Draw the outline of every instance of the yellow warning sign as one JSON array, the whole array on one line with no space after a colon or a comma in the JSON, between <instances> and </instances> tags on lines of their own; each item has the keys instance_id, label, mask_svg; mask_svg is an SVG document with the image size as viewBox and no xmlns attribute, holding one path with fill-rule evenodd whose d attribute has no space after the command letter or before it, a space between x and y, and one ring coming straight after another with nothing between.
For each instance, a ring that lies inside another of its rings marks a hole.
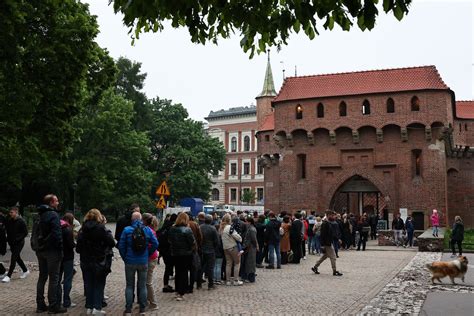
<instances>
[{"instance_id":1,"label":"yellow warning sign","mask_svg":"<svg viewBox=\"0 0 474 316\"><path fill-rule=\"evenodd\" d=\"M162 195L169 196L170 194L169 188L168 187L166 181L164 181L160 184L161 185L157 187L156 191L156 195Z\"/></svg>"},{"instance_id":2,"label":"yellow warning sign","mask_svg":"<svg viewBox=\"0 0 474 316\"><path fill-rule=\"evenodd\" d=\"M166 208L166 202L164 196L161 196L159 200L156 205L156 207L162 209Z\"/></svg>"}]
</instances>

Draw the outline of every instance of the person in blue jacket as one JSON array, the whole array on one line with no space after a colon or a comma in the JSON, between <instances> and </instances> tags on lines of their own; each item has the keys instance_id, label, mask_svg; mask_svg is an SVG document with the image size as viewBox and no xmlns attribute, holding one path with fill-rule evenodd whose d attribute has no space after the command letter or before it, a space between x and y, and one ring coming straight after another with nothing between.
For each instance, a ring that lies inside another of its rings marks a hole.
<instances>
[{"instance_id":1,"label":"person in blue jacket","mask_svg":"<svg viewBox=\"0 0 474 316\"><path fill-rule=\"evenodd\" d=\"M119 241L119 252L125 264L126 284L125 299L126 297L126 306L125 315L131 315L134 295L135 281L135 275L138 275L137 287L138 289L138 301L140 309L140 314L144 314L147 303L147 291L146 286L148 262L149 254L153 253L158 247L158 242L155 236L149 227L142 224L142 215L138 212L133 212L131 219L132 224L124 229Z\"/></svg>"}]
</instances>

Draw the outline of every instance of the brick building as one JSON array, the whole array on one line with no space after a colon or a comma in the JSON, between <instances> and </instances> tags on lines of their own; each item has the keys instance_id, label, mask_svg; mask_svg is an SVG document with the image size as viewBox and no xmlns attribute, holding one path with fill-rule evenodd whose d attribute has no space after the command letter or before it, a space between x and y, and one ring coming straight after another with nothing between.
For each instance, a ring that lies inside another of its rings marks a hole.
<instances>
[{"instance_id":1,"label":"brick building","mask_svg":"<svg viewBox=\"0 0 474 316\"><path fill-rule=\"evenodd\" d=\"M461 215L467 226L474 227L474 150L468 146L474 146L474 101L456 101L454 92L445 84L434 66L367 71L286 78L277 96L261 94L257 98L258 133L257 133L259 160L265 167L265 208L278 212L283 210L292 211L301 209L322 211L329 208L339 211L345 208L356 214L378 211L389 221L395 213L407 208L407 214L413 214L418 230L429 226L429 214L433 208L440 210L445 222L451 223L454 215Z\"/></svg>"}]
</instances>

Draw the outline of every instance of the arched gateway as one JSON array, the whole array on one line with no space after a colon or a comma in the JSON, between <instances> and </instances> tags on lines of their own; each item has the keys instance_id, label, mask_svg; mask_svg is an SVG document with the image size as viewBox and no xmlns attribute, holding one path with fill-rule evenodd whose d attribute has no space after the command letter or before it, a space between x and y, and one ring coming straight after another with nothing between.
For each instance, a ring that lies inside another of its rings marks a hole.
<instances>
[{"instance_id":1,"label":"arched gateway","mask_svg":"<svg viewBox=\"0 0 474 316\"><path fill-rule=\"evenodd\" d=\"M337 190L332 198L330 208L335 211L340 213L345 209L354 214L361 214L366 212L370 215L377 211L382 215L383 211L386 207L387 200L380 190L369 180L359 175L355 175L346 180Z\"/></svg>"}]
</instances>

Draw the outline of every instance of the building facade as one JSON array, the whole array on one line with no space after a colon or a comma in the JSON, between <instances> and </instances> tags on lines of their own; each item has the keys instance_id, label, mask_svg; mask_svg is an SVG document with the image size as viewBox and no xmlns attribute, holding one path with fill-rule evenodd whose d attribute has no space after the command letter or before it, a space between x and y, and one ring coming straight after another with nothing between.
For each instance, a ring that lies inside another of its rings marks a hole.
<instances>
[{"instance_id":1,"label":"building facade","mask_svg":"<svg viewBox=\"0 0 474 316\"><path fill-rule=\"evenodd\" d=\"M441 212L444 223L452 223L454 215L461 215L468 227L474 226L474 149L474 101L456 102L454 92L445 84L434 66L418 67L286 78L277 96L258 95L257 102L258 131L257 135L259 160L265 167L265 208L278 212L305 209L321 211L329 208L339 211L346 209L355 214L378 212L389 222L395 213L413 214L418 229L428 228L431 209L437 209Z\"/></svg>"}]
</instances>

